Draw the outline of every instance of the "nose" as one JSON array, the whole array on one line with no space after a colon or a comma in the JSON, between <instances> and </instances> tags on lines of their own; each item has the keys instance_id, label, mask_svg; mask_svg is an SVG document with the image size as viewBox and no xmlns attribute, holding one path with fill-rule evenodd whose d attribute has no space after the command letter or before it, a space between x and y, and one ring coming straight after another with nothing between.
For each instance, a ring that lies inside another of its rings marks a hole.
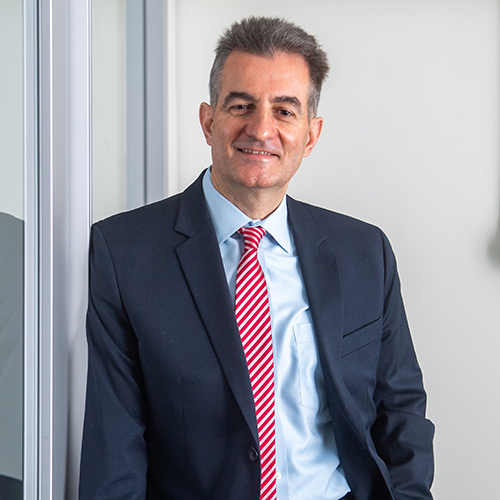
<instances>
[{"instance_id":1,"label":"nose","mask_svg":"<svg viewBox=\"0 0 500 500\"><path fill-rule=\"evenodd\" d=\"M257 108L249 117L245 130L247 135L258 141L263 141L274 137L276 133L276 126L271 110L267 110L264 108Z\"/></svg>"}]
</instances>

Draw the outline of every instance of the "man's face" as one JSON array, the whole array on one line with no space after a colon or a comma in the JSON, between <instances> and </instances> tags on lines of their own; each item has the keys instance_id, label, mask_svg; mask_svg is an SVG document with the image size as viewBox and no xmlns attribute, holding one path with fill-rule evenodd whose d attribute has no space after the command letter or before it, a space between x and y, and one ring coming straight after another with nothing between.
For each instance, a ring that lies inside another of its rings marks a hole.
<instances>
[{"instance_id":1,"label":"man's face","mask_svg":"<svg viewBox=\"0 0 500 500\"><path fill-rule=\"evenodd\" d=\"M279 53L271 59L237 51L230 54L223 69L221 91L215 111L206 103L201 104L200 119L207 143L212 147L212 179L215 187L233 203L243 196L251 195L250 190L265 190L280 201L285 192L290 180L297 170L303 158L310 154L321 132L322 118L308 119L307 102L310 86L308 67L301 56L285 53Z\"/></svg>"}]
</instances>

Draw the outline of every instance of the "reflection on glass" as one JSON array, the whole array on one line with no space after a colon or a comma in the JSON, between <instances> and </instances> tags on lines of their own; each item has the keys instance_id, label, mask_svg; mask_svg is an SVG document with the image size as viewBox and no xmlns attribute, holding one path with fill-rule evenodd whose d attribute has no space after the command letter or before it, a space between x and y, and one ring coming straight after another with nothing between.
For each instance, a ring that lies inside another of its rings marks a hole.
<instances>
[{"instance_id":1,"label":"reflection on glass","mask_svg":"<svg viewBox=\"0 0 500 500\"><path fill-rule=\"evenodd\" d=\"M0 500L22 499L22 423L22 411L23 325L23 223L20 219L5 213L0 213L0 374Z\"/></svg>"},{"instance_id":2,"label":"reflection on glass","mask_svg":"<svg viewBox=\"0 0 500 500\"><path fill-rule=\"evenodd\" d=\"M23 233L24 204L23 127L23 0L1 0L0 5L0 58L2 62L2 76L0 80L0 283L0 500L22 500L23 404L23 264L24 256Z\"/></svg>"}]
</instances>

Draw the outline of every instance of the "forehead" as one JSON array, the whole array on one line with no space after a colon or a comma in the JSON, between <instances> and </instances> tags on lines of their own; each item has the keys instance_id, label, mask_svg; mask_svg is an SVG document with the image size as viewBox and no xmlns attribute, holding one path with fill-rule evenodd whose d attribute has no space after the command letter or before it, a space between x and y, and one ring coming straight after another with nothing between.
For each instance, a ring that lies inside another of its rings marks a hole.
<instances>
[{"instance_id":1,"label":"forehead","mask_svg":"<svg viewBox=\"0 0 500 500\"><path fill-rule=\"evenodd\" d=\"M234 50L228 57L223 68L221 87L221 95L222 99L228 92L246 92L259 97L267 95L271 96L282 95L292 95L302 100L307 99L310 86L308 66L301 55L279 52L271 57L265 57Z\"/></svg>"}]
</instances>

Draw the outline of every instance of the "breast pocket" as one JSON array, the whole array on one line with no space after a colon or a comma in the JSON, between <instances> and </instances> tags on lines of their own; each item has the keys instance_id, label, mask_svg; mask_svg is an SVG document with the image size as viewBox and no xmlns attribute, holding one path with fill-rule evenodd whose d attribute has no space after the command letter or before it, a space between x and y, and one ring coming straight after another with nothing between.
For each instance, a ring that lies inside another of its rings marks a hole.
<instances>
[{"instance_id":1,"label":"breast pocket","mask_svg":"<svg viewBox=\"0 0 500 500\"><path fill-rule=\"evenodd\" d=\"M378 340L381 336L381 318L379 318L374 321L344 336L342 344L342 356L346 356Z\"/></svg>"},{"instance_id":2,"label":"breast pocket","mask_svg":"<svg viewBox=\"0 0 500 500\"><path fill-rule=\"evenodd\" d=\"M341 364L343 377L345 384L361 411L367 423L372 423L375 417L376 412L373 400L373 395L376 385L376 377L380 350L382 321L380 318L346 335L343 339Z\"/></svg>"},{"instance_id":3,"label":"breast pocket","mask_svg":"<svg viewBox=\"0 0 500 500\"><path fill-rule=\"evenodd\" d=\"M319 409L320 405L320 393L323 383L320 379L321 374L313 329L311 324L297 324L293 328L296 346L299 372L299 383L300 399L302 406L314 409Z\"/></svg>"}]
</instances>

